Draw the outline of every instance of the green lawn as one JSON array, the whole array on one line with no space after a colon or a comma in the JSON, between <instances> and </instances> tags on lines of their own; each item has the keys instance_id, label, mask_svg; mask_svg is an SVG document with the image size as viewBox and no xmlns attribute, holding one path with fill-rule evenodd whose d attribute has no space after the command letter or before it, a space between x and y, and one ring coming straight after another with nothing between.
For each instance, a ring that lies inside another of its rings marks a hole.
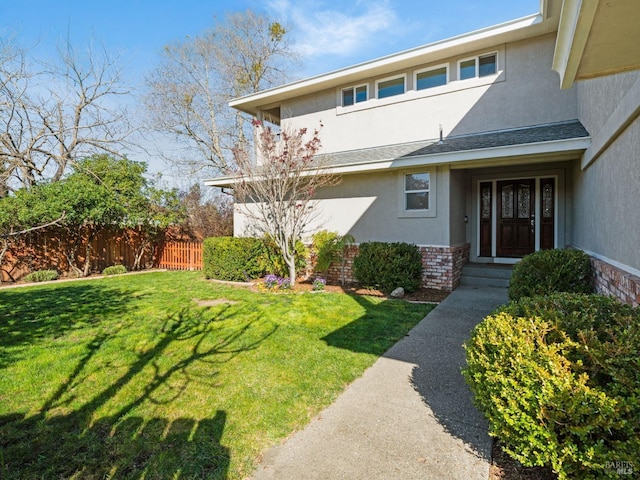
<instances>
[{"instance_id":1,"label":"green lawn","mask_svg":"<svg viewBox=\"0 0 640 480\"><path fill-rule=\"evenodd\" d=\"M0 290L0 478L14 479L35 478L142 478L146 479L189 478L240 479L251 473L257 459L265 449L303 426L426 314L430 306L339 294L267 294L211 283L195 272L159 272L14 289ZM214 306L199 306L194 299L226 301Z\"/></svg>"}]
</instances>

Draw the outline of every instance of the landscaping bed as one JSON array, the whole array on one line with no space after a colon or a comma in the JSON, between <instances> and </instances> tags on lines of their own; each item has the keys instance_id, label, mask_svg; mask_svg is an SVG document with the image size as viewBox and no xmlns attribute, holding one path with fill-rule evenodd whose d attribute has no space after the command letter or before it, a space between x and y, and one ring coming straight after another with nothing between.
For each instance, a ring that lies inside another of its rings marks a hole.
<instances>
[{"instance_id":1,"label":"landscaping bed","mask_svg":"<svg viewBox=\"0 0 640 480\"><path fill-rule=\"evenodd\" d=\"M340 293L344 293L382 298L390 298L388 294L378 289L368 288L362 287L355 284L340 285L326 284L323 290L318 292ZM430 303L437 304L444 300L451 292L433 289L423 287L413 292L405 294L402 300L419 303ZM299 292L314 292L312 280L299 279L295 285L293 290ZM245 284L248 286L253 286L256 291L258 285L264 282L264 277L253 282Z\"/></svg>"},{"instance_id":2,"label":"landscaping bed","mask_svg":"<svg viewBox=\"0 0 640 480\"><path fill-rule=\"evenodd\" d=\"M502 449L499 441L494 441L492 449L492 460L490 470L489 480L557 480L557 475L552 472L550 468L536 467L525 467L505 453Z\"/></svg>"}]
</instances>

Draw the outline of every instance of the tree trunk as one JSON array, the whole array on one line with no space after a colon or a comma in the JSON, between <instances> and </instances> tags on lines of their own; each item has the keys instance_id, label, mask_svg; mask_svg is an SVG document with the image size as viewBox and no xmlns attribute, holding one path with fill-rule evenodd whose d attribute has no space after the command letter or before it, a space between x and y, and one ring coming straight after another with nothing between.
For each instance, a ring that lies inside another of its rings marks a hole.
<instances>
[{"instance_id":1,"label":"tree trunk","mask_svg":"<svg viewBox=\"0 0 640 480\"><path fill-rule=\"evenodd\" d=\"M82 272L82 276L85 277L89 276L91 265L91 254L92 250L91 245L92 238L88 238L85 251L85 257L84 264Z\"/></svg>"},{"instance_id":2,"label":"tree trunk","mask_svg":"<svg viewBox=\"0 0 640 480\"><path fill-rule=\"evenodd\" d=\"M143 256L147 248L150 243L148 240L142 240L139 246L135 249L134 258L134 263L132 267L133 271L141 270L140 264Z\"/></svg>"},{"instance_id":3,"label":"tree trunk","mask_svg":"<svg viewBox=\"0 0 640 480\"><path fill-rule=\"evenodd\" d=\"M286 264L289 268L289 273L290 283L293 288L294 284L295 286L296 278L295 252L288 248L284 248L282 251L284 260Z\"/></svg>"},{"instance_id":4,"label":"tree trunk","mask_svg":"<svg viewBox=\"0 0 640 480\"><path fill-rule=\"evenodd\" d=\"M0 285L3 281L2 267L4 260L4 259L9 247L9 241L5 239L1 239L0 241L2 245L2 247L0 251Z\"/></svg>"},{"instance_id":5,"label":"tree trunk","mask_svg":"<svg viewBox=\"0 0 640 480\"><path fill-rule=\"evenodd\" d=\"M75 257L76 257L75 252L75 246L70 246L65 249L65 257L68 263L69 269L71 271L74 273L76 277L82 277L82 271L76 266Z\"/></svg>"},{"instance_id":6,"label":"tree trunk","mask_svg":"<svg viewBox=\"0 0 640 480\"><path fill-rule=\"evenodd\" d=\"M296 276L295 257L291 262L287 261L287 266L288 264L289 268L290 283L292 287L295 285L296 281Z\"/></svg>"}]
</instances>

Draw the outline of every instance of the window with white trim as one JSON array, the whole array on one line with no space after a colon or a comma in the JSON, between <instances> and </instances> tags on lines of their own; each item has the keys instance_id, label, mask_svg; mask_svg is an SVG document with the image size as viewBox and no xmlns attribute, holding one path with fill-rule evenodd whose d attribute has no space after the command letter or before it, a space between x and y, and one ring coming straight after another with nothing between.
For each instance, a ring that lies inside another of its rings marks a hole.
<instances>
[{"instance_id":1,"label":"window with white trim","mask_svg":"<svg viewBox=\"0 0 640 480\"><path fill-rule=\"evenodd\" d=\"M494 52L489 54L479 56L467 59L460 60L458 63L458 79L463 80L472 78L489 76L497 73L497 53Z\"/></svg>"},{"instance_id":2,"label":"window with white trim","mask_svg":"<svg viewBox=\"0 0 640 480\"><path fill-rule=\"evenodd\" d=\"M409 170L398 171L397 176L397 182L398 214L399 218L436 218L436 202L437 198L436 189L437 167L433 166L429 166L429 168L413 168Z\"/></svg>"},{"instance_id":3,"label":"window with white trim","mask_svg":"<svg viewBox=\"0 0 640 480\"><path fill-rule=\"evenodd\" d=\"M428 69L416 71L414 83L416 90L423 90L439 86L446 85L448 82L448 68L445 64L440 66L434 67Z\"/></svg>"},{"instance_id":4,"label":"window with white trim","mask_svg":"<svg viewBox=\"0 0 640 480\"><path fill-rule=\"evenodd\" d=\"M416 173L409 173L404 175L404 209L407 211L424 211L429 210L430 180L430 172L418 172Z\"/></svg>"},{"instance_id":5,"label":"window with white trim","mask_svg":"<svg viewBox=\"0 0 640 480\"><path fill-rule=\"evenodd\" d=\"M342 94L342 107L349 106L368 100L368 87L365 83L364 85L360 85L346 88L342 89L341 96Z\"/></svg>"},{"instance_id":6,"label":"window with white trim","mask_svg":"<svg viewBox=\"0 0 640 480\"><path fill-rule=\"evenodd\" d=\"M380 99L402 94L405 94L406 75L400 76L378 80L376 83L377 98Z\"/></svg>"}]
</instances>

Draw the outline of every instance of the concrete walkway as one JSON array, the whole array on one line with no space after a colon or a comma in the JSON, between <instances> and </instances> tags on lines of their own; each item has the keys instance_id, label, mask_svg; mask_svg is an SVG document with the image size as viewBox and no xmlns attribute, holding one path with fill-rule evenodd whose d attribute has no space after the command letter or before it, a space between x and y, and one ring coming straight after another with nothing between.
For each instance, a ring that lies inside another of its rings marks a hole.
<instances>
[{"instance_id":1,"label":"concrete walkway","mask_svg":"<svg viewBox=\"0 0 640 480\"><path fill-rule=\"evenodd\" d=\"M491 445L485 421L472 404L471 395L460 372L466 360L462 344L469 336L471 329L496 307L507 301L507 291L502 287L459 287L418 324L406 337L395 345L305 428L281 444L269 450L254 475L254 480L311 480L315 479L384 480L398 479L409 480L451 479L488 480Z\"/></svg>"}]
</instances>

